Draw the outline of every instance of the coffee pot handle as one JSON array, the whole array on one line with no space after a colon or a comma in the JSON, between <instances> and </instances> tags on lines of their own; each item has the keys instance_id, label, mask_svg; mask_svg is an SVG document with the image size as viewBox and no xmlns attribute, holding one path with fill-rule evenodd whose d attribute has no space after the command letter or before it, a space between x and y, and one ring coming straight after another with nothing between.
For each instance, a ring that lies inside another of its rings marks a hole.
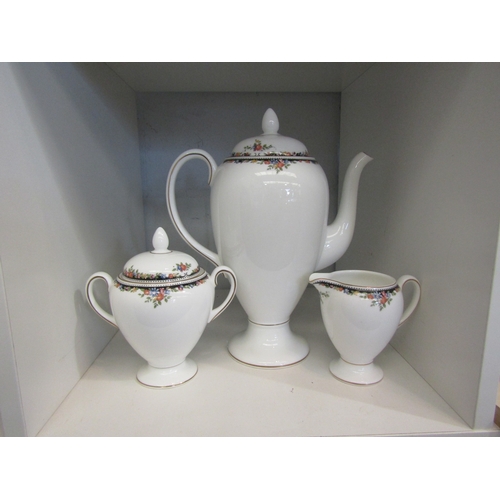
<instances>
[{"instance_id":1,"label":"coffee pot handle","mask_svg":"<svg viewBox=\"0 0 500 500\"><path fill-rule=\"evenodd\" d=\"M214 287L216 286L218 276L222 273L226 275L230 282L230 289L228 294L226 298L222 304L216 308L211 311L208 321L209 323L221 314L229 305L233 299L236 293L237 283L236 275L234 273L231 269L225 266L220 266L215 268L212 274L209 279L211 280Z\"/></svg>"},{"instance_id":2,"label":"coffee pot handle","mask_svg":"<svg viewBox=\"0 0 500 500\"><path fill-rule=\"evenodd\" d=\"M402 325L410 316L413 313L419 302L421 294L421 286L419 281L414 277L410 275L402 275L397 281L398 286L400 287L401 291L406 284L410 283L413 287L413 293L409 303L404 310L403 314L398 327Z\"/></svg>"},{"instance_id":3,"label":"coffee pot handle","mask_svg":"<svg viewBox=\"0 0 500 500\"><path fill-rule=\"evenodd\" d=\"M114 281L112 277L108 274L104 272L97 272L92 275L87 281L86 286L86 293L88 302L95 312L100 316L106 321L112 325L118 328L115 319L113 315L107 312L98 304L93 292L93 287L97 279L102 279L107 282L108 287L108 291L114 285Z\"/></svg>"},{"instance_id":4,"label":"coffee pot handle","mask_svg":"<svg viewBox=\"0 0 500 500\"><path fill-rule=\"evenodd\" d=\"M191 149L180 155L173 163L167 179L166 190L166 196L167 206L171 219L182 238L192 247L216 266L221 264L219 256L215 253L202 245L192 237L183 224L178 213L175 194L175 183L179 172L183 165L190 160L195 159L201 159L206 163L209 169L209 177L208 184L211 185L217 166L213 158L205 151L198 149Z\"/></svg>"}]
</instances>

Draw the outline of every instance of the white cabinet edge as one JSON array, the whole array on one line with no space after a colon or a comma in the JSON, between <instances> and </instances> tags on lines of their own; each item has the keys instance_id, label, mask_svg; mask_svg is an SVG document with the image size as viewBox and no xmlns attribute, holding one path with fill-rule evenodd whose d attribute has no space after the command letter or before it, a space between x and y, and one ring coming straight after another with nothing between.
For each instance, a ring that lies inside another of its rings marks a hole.
<instances>
[{"instance_id":1,"label":"white cabinet edge","mask_svg":"<svg viewBox=\"0 0 500 500\"><path fill-rule=\"evenodd\" d=\"M493 424L495 406L500 376L500 229L497 247L493 277L487 326L483 355L483 362L481 371L474 423L474 428L478 429L490 428Z\"/></svg>"},{"instance_id":2,"label":"white cabinet edge","mask_svg":"<svg viewBox=\"0 0 500 500\"><path fill-rule=\"evenodd\" d=\"M6 292L3 279L2 265L0 260L0 411L1 423L3 427L3 434L8 437L17 437L26 436L26 427L24 418L22 402L18 378L14 345L11 332L8 307Z\"/></svg>"}]
</instances>

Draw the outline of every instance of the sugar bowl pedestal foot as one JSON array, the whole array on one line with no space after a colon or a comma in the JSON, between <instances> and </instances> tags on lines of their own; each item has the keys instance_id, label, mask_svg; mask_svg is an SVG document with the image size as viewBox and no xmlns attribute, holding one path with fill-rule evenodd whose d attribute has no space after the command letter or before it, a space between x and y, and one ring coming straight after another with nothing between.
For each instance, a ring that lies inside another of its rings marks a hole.
<instances>
[{"instance_id":1,"label":"sugar bowl pedestal foot","mask_svg":"<svg viewBox=\"0 0 500 500\"><path fill-rule=\"evenodd\" d=\"M149 387L164 388L176 386L184 383L192 379L196 374L198 370L197 364L192 360L186 357L185 361L176 366L165 368L160 368L154 367L148 364L143 365L137 372L137 380L142 384Z\"/></svg>"}]
</instances>

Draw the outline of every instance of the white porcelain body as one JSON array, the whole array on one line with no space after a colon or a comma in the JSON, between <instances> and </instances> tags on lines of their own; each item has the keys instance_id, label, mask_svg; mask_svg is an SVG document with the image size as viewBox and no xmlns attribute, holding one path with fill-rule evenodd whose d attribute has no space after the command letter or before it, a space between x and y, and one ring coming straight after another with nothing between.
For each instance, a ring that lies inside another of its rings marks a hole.
<instances>
[{"instance_id":1,"label":"white porcelain body","mask_svg":"<svg viewBox=\"0 0 500 500\"><path fill-rule=\"evenodd\" d=\"M420 285L417 279L408 275L403 276L397 280L384 274L367 271L337 271L329 274L313 274L310 279L320 294L322 318L329 337L340 355L341 360L334 360L330 366L331 371L336 377L351 383L364 384L376 383L382 379L383 373L379 367L373 364L374 360L389 343L397 329L414 312L420 297ZM414 285L413 295L405 311L402 289L408 282ZM389 289L380 291L381 286ZM345 287L339 286L339 283L345 283ZM355 290L349 286L360 288Z\"/></svg>"},{"instance_id":2,"label":"white porcelain body","mask_svg":"<svg viewBox=\"0 0 500 500\"><path fill-rule=\"evenodd\" d=\"M220 266L202 283L197 286L186 287L179 291L165 290L169 295L168 301L154 307L154 302L148 302L143 289L127 290L120 286L105 272L96 273L90 277L87 283L87 297L90 304L102 318L118 327L126 339L136 352L149 363L148 380L142 380L139 372L138 379L146 385L161 386L176 385L185 381L180 379L191 374L190 378L196 374L196 363L189 361L190 366L186 373L179 374L173 368L181 365L197 343L207 325L227 308L235 295L236 279L233 272L225 266ZM97 303L93 293L93 285L97 279L103 279L107 282L112 313L107 313ZM218 308L213 309L216 279L220 273L225 273L230 279L231 287L225 300ZM155 372L151 368L161 370Z\"/></svg>"},{"instance_id":3,"label":"white porcelain body","mask_svg":"<svg viewBox=\"0 0 500 500\"><path fill-rule=\"evenodd\" d=\"M327 178L320 164L295 159L279 171L262 161L226 161L218 167L210 155L202 150L190 150L179 156L171 168L167 182L167 204L172 221L183 238L194 248L216 265L224 264L232 268L238 277L238 298L249 318L249 327L230 341L228 348L233 356L246 363L259 366L282 366L296 363L308 355L309 349L306 341L291 332L288 321L307 285L310 274L333 263L344 253L351 241L354 224L359 176L371 158L361 152L351 163L344 185L341 207L334 223L327 227L329 199ZM203 159L209 167L211 191L211 214L217 253L202 246L191 236L182 223L175 203L175 181L179 170L185 162L193 158ZM264 336L261 330L267 326L273 328Z\"/></svg>"},{"instance_id":4,"label":"white porcelain body","mask_svg":"<svg viewBox=\"0 0 500 500\"><path fill-rule=\"evenodd\" d=\"M264 325L274 325L287 322L308 283L308 278L317 265L325 238L329 203L327 179L320 165L295 162L285 171L267 170L265 165L251 164L237 165L226 163L217 168L212 186L211 199L212 224L219 258L237 274L239 281L238 297L251 322Z\"/></svg>"}]
</instances>

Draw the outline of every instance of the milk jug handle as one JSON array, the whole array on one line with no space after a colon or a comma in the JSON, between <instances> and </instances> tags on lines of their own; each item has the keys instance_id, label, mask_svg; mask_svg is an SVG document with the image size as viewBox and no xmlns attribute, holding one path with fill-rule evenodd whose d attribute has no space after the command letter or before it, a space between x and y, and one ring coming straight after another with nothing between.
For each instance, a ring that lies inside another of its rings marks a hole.
<instances>
[{"instance_id":1,"label":"milk jug handle","mask_svg":"<svg viewBox=\"0 0 500 500\"><path fill-rule=\"evenodd\" d=\"M200 159L206 163L209 169L209 175L208 184L211 185L217 166L213 158L207 152L197 149L191 149L181 154L173 163L167 179L166 190L166 195L167 207L172 221L181 237L192 247L216 266L221 264L220 258L217 254L203 246L192 237L183 224L178 213L175 194L175 185L178 173L184 164L189 161L195 159Z\"/></svg>"},{"instance_id":2,"label":"milk jug handle","mask_svg":"<svg viewBox=\"0 0 500 500\"><path fill-rule=\"evenodd\" d=\"M108 291L114 285L114 281L112 277L108 274L104 272L97 272L92 275L87 281L86 286L86 291L87 299L89 304L93 309L96 313L113 326L118 327L116 323L115 319L113 315L107 312L98 304L93 292L93 287L96 281L99 279L105 280L108 286Z\"/></svg>"},{"instance_id":3,"label":"milk jug handle","mask_svg":"<svg viewBox=\"0 0 500 500\"><path fill-rule=\"evenodd\" d=\"M216 308L212 309L209 316L208 323L209 323L220 315L229 305L235 296L237 287L237 281L236 276L233 271L229 268L225 266L220 266L215 268L211 275L209 279L212 281L214 288L217 283L217 279L220 274L225 274L228 279L230 283L230 289L228 294L222 304Z\"/></svg>"},{"instance_id":4,"label":"milk jug handle","mask_svg":"<svg viewBox=\"0 0 500 500\"><path fill-rule=\"evenodd\" d=\"M421 286L419 281L414 277L410 275L405 275L400 277L397 281L397 283L401 290L401 294L404 286L409 283L413 286L413 293L409 303L404 310L403 314L398 327L402 325L410 316L413 313L419 302L421 294Z\"/></svg>"}]
</instances>

